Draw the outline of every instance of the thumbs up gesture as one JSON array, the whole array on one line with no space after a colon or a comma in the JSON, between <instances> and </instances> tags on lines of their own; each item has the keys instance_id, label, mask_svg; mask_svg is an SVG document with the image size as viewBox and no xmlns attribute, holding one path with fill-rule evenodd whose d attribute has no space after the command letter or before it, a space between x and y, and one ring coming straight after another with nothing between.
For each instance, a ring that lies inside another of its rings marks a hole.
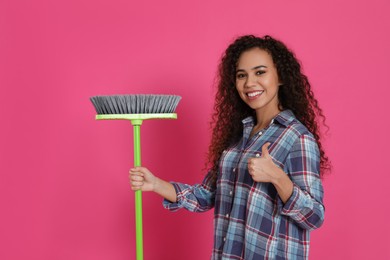
<instances>
[{"instance_id":1,"label":"thumbs up gesture","mask_svg":"<svg viewBox=\"0 0 390 260\"><path fill-rule=\"evenodd\" d=\"M248 161L248 170L254 181L259 182L273 182L274 179L277 175L278 171L280 171L280 168L273 162L268 150L270 143L265 143L262 147L262 153L261 157L251 158Z\"/></svg>"}]
</instances>

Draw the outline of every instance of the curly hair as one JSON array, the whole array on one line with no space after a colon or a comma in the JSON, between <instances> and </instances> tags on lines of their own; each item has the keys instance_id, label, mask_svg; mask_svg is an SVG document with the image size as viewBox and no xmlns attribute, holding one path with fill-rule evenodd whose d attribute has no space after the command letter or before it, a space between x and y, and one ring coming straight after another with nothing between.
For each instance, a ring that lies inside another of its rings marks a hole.
<instances>
[{"instance_id":1,"label":"curly hair","mask_svg":"<svg viewBox=\"0 0 390 260\"><path fill-rule=\"evenodd\" d=\"M302 73L300 63L295 56L293 52L286 47L283 43L267 35L261 38L251 35L247 35L238 38L228 47L223 55L219 66L216 80L217 90L211 124L212 129L212 138L208 153L208 160L206 164L213 181L217 178L220 157L224 150L239 141L242 135L243 127L241 121L248 116L255 116L255 111L245 104L240 97L235 87L236 83L236 70L238 59L243 52L256 47L266 51L270 54L277 69L279 80L282 84L279 88L278 95L279 103L283 109L290 109L295 115L299 121L305 125L310 132L314 135L320 150L320 157L321 175L331 168L329 159L325 154L321 141L319 127L320 123L319 118L322 118L322 124L327 127L325 123L325 118L319 105L317 100L314 96L312 89L307 77Z\"/></svg>"}]
</instances>

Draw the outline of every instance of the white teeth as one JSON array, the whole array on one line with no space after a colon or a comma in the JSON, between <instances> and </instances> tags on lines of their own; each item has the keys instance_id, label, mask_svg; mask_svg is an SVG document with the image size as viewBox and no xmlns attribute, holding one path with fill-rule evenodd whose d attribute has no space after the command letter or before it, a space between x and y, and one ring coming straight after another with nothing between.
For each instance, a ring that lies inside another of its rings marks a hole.
<instances>
[{"instance_id":1,"label":"white teeth","mask_svg":"<svg viewBox=\"0 0 390 260\"><path fill-rule=\"evenodd\" d=\"M250 97L254 97L258 95L262 94L263 91L258 91L249 93L246 94Z\"/></svg>"}]
</instances>

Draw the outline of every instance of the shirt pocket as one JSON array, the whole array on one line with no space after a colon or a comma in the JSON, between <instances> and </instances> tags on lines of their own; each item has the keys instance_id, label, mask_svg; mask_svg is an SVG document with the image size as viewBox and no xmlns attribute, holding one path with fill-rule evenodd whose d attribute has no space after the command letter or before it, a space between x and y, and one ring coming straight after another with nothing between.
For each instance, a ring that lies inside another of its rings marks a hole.
<instances>
[{"instance_id":1,"label":"shirt pocket","mask_svg":"<svg viewBox=\"0 0 390 260\"><path fill-rule=\"evenodd\" d=\"M272 144L268 147L269 149L269 153L275 165L277 165L279 168L284 169L284 166L287 155L282 151L279 149L275 149L278 144ZM246 151L246 160L248 160L250 158L259 158L262 156L262 152L261 147L257 150Z\"/></svg>"}]
</instances>

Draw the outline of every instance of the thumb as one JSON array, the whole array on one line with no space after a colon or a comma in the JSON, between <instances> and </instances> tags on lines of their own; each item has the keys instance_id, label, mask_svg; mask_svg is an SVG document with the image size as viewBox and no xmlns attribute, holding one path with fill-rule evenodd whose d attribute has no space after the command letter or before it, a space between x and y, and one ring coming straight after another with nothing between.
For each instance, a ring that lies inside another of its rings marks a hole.
<instances>
[{"instance_id":1,"label":"thumb","mask_svg":"<svg viewBox=\"0 0 390 260\"><path fill-rule=\"evenodd\" d=\"M267 158L270 156L269 153L268 148L270 145L270 143L268 142L266 143L262 146L262 157Z\"/></svg>"}]
</instances>

